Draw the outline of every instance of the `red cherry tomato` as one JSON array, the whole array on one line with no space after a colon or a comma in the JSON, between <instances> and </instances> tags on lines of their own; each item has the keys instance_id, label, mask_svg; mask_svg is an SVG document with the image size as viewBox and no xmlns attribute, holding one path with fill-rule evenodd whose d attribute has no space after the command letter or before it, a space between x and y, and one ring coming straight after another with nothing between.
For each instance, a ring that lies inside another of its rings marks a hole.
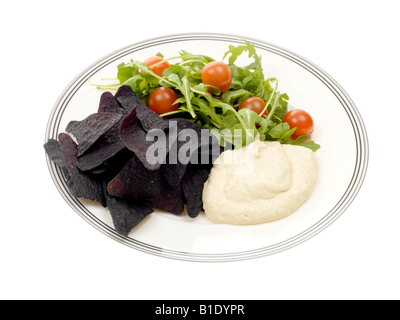
<instances>
[{"instance_id":1,"label":"red cherry tomato","mask_svg":"<svg viewBox=\"0 0 400 320\"><path fill-rule=\"evenodd\" d=\"M216 61L212 61L204 66L201 74L202 82L205 84L211 85L217 87L221 92L225 92L231 85L232 79L231 73L229 67L224 63Z\"/></svg>"},{"instance_id":2,"label":"red cherry tomato","mask_svg":"<svg viewBox=\"0 0 400 320\"><path fill-rule=\"evenodd\" d=\"M290 111L284 116L283 122L287 122L289 125L291 129L295 127L298 127L297 128L291 137L296 138L302 135L311 135L314 129L313 119L312 118L306 111L299 109L295 109Z\"/></svg>"},{"instance_id":3,"label":"red cherry tomato","mask_svg":"<svg viewBox=\"0 0 400 320\"><path fill-rule=\"evenodd\" d=\"M164 61L164 59L158 56L153 56L146 58L144 62L146 65L148 67L156 74L159 76L163 76L163 71L171 66L170 65L167 61L166 61L153 67L150 67L153 65L162 61Z\"/></svg>"},{"instance_id":4,"label":"red cherry tomato","mask_svg":"<svg viewBox=\"0 0 400 320\"><path fill-rule=\"evenodd\" d=\"M266 108L262 115L260 114L264 109L266 105L266 104L261 98L254 96L246 99L240 104L238 109L240 110L244 108L250 109L251 110L255 112L261 116L265 116L268 115L268 111Z\"/></svg>"},{"instance_id":5,"label":"red cherry tomato","mask_svg":"<svg viewBox=\"0 0 400 320\"><path fill-rule=\"evenodd\" d=\"M178 98L177 94L170 88L166 87L159 87L154 90L150 93L148 100L148 104L149 108L158 114L162 114L167 112L174 111L179 107L179 103L172 105Z\"/></svg>"}]
</instances>

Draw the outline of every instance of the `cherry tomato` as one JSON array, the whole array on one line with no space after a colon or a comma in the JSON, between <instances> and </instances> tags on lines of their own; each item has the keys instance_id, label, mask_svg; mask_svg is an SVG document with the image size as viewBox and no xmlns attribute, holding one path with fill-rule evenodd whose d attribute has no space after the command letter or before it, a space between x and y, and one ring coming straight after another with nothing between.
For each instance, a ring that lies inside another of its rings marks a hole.
<instances>
[{"instance_id":1,"label":"cherry tomato","mask_svg":"<svg viewBox=\"0 0 400 320\"><path fill-rule=\"evenodd\" d=\"M154 67L150 68L153 65L162 61L164 61L164 59L158 56L153 56L146 58L144 62L146 65L148 67L156 74L159 76L163 76L163 71L171 66L170 65L167 61L166 61Z\"/></svg>"},{"instance_id":2,"label":"cherry tomato","mask_svg":"<svg viewBox=\"0 0 400 320\"><path fill-rule=\"evenodd\" d=\"M312 117L306 111L299 109L295 109L290 111L284 116L283 122L287 122L291 128L297 127L297 128L291 137L296 138L302 135L311 135L314 129L314 126Z\"/></svg>"},{"instance_id":3,"label":"cherry tomato","mask_svg":"<svg viewBox=\"0 0 400 320\"><path fill-rule=\"evenodd\" d=\"M174 111L179 107L179 103L172 105L178 98L177 94L170 88L166 87L159 87L154 90L150 93L148 100L148 104L149 108L158 114L162 114L167 112Z\"/></svg>"},{"instance_id":4,"label":"cherry tomato","mask_svg":"<svg viewBox=\"0 0 400 320\"><path fill-rule=\"evenodd\" d=\"M238 110L245 108L249 109L255 112L261 116L265 116L268 115L268 111L266 108L262 115L259 114L265 109L266 103L260 98L255 96L245 99L239 106Z\"/></svg>"},{"instance_id":5,"label":"cherry tomato","mask_svg":"<svg viewBox=\"0 0 400 320\"><path fill-rule=\"evenodd\" d=\"M230 87L232 80L231 72L228 66L224 63L216 61L212 61L204 66L201 74L202 82L205 84L211 85L217 87L222 92L226 91Z\"/></svg>"}]
</instances>

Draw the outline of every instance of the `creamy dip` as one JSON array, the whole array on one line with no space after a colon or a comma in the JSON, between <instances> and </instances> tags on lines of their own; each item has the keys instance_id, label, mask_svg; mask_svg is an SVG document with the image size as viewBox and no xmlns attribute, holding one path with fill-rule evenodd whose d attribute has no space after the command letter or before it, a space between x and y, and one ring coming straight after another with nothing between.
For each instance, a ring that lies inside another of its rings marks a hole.
<instances>
[{"instance_id":1,"label":"creamy dip","mask_svg":"<svg viewBox=\"0 0 400 320\"><path fill-rule=\"evenodd\" d=\"M298 209L309 197L316 183L318 170L314 152L305 147L257 140L247 146L237 149L223 152L215 162L209 177L204 186L203 193L203 209L212 222L239 225L263 223L284 218Z\"/></svg>"}]
</instances>

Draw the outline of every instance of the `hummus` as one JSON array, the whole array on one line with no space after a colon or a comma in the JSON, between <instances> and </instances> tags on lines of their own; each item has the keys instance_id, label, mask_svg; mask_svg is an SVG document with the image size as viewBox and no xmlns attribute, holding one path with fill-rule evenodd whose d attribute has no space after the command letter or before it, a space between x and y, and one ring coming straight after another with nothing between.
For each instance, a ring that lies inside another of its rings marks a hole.
<instances>
[{"instance_id":1,"label":"hummus","mask_svg":"<svg viewBox=\"0 0 400 320\"><path fill-rule=\"evenodd\" d=\"M238 149L225 151L216 160L203 190L203 207L206 215L215 223L233 224L237 225L256 224L268 222L286 217L295 211L309 198L317 179L317 164L314 152L304 147L257 140L247 146Z\"/></svg>"}]
</instances>

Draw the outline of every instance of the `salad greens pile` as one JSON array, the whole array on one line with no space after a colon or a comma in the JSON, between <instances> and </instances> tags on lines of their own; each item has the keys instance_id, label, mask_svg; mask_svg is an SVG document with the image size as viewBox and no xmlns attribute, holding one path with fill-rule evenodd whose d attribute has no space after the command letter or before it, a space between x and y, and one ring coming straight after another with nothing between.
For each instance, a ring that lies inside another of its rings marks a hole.
<instances>
[{"instance_id":1,"label":"salad greens pile","mask_svg":"<svg viewBox=\"0 0 400 320\"><path fill-rule=\"evenodd\" d=\"M163 76L156 75L144 62L134 61L119 64L117 76L118 84L110 85L96 85L100 89L111 90L116 89L121 85L129 85L138 96L146 103L150 93L161 85L175 90L179 98L175 103L179 103L179 109L161 115L162 117L177 116L195 122L215 135L223 147L227 141L236 146L249 144L257 138L263 141L278 141L285 144L301 145L315 151L321 147L313 141L310 141L308 135L299 136L295 141L291 137L296 128L291 128L283 119L288 110L288 94L278 91L278 78L265 78L261 62L261 57L257 55L254 45L244 40L244 44L236 46L230 45L222 60L228 59L227 64L231 70L232 80L230 88L221 94L218 88L203 83L201 77L203 66L215 60L205 55L194 54L181 50L178 56L165 59L161 62L180 59L178 63L172 64L163 72ZM265 101L268 115L264 117L249 109L245 108L238 110L240 103L250 96L257 96ZM235 65L238 57L246 53L253 63L242 67ZM156 53L160 57L164 58L162 54Z\"/></svg>"}]
</instances>

